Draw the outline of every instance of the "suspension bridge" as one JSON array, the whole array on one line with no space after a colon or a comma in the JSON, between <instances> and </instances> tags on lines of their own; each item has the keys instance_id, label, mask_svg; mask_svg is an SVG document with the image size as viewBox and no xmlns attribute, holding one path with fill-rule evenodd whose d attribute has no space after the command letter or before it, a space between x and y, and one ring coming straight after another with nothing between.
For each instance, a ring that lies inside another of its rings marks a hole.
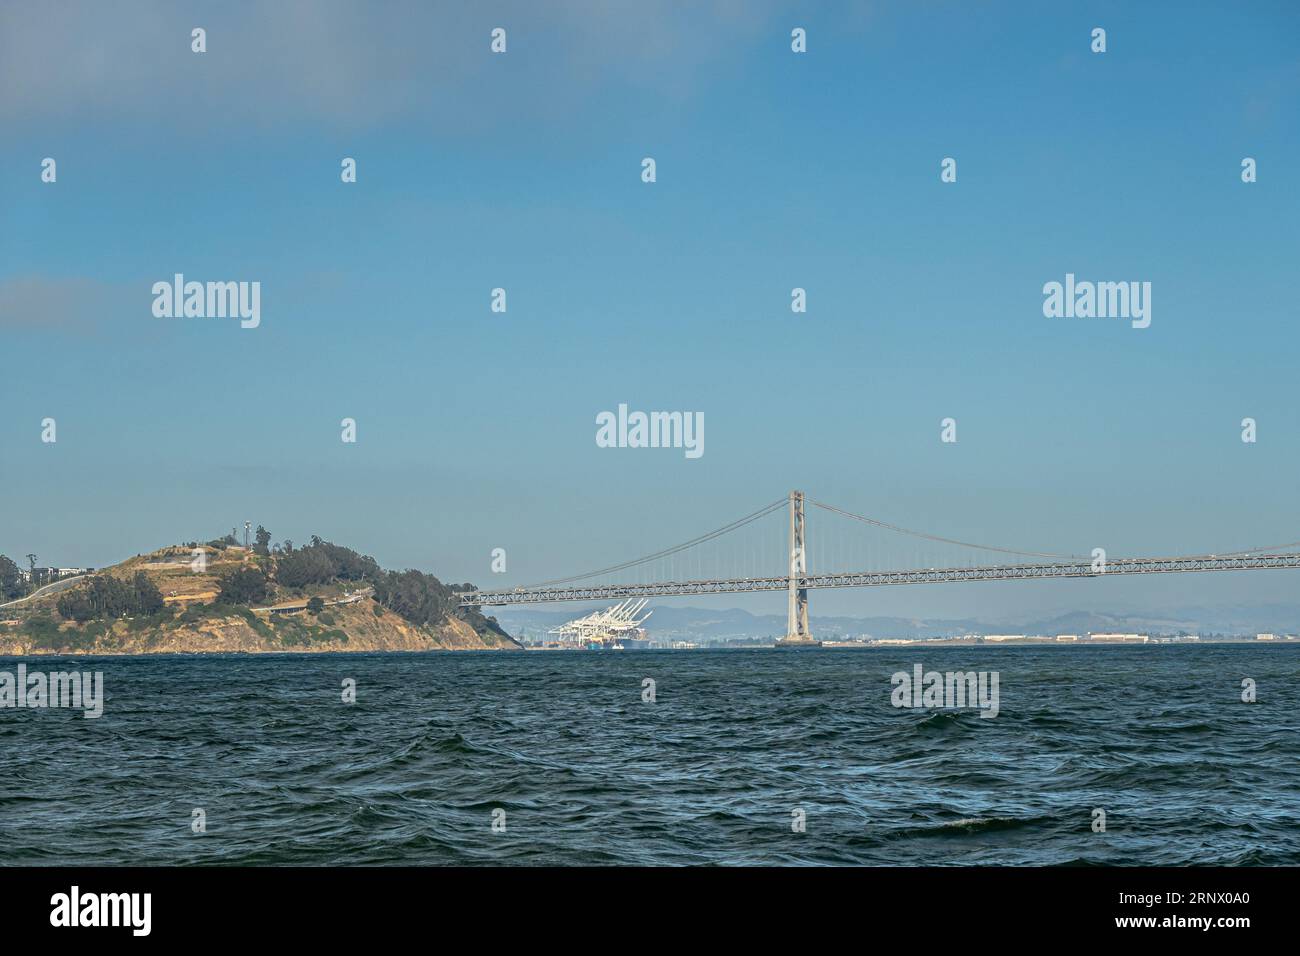
<instances>
[{"instance_id":1,"label":"suspension bridge","mask_svg":"<svg viewBox=\"0 0 1300 956\"><path fill-rule=\"evenodd\" d=\"M808 624L808 594L812 589L978 581L1077 578L1164 573L1300 568L1300 542L1226 553L1163 557L1108 558L1100 548L1086 555L1031 551L974 543L909 529L808 499L799 490L723 527L661 551L597 570L525 587L457 592L461 607L473 607L784 590L788 594L787 633L778 646L816 646ZM900 566L870 567L869 555L882 553L868 546L823 549L818 563L826 567L810 569L809 505L817 514L843 522L855 522L878 534L919 545ZM785 531L776 569L770 553L763 557L755 541L742 542L740 558L732 557L732 566L749 564L750 573L727 576L705 573L700 551L725 538L732 541L758 532L768 545L775 539L768 519L780 515ZM959 561L950 560L954 547L965 556ZM950 558L936 561L935 548ZM764 566L773 573L753 573Z\"/></svg>"}]
</instances>

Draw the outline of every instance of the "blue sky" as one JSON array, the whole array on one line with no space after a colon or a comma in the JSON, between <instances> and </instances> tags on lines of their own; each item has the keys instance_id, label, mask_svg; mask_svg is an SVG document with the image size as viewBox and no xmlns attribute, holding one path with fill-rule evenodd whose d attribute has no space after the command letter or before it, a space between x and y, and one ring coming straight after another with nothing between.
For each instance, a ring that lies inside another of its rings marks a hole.
<instances>
[{"instance_id":1,"label":"blue sky","mask_svg":"<svg viewBox=\"0 0 1300 956\"><path fill-rule=\"evenodd\" d=\"M315 533L447 579L517 584L604 565L706 532L798 487L843 508L944 535L1040 550L1162 554L1221 551L1299 539L1300 412L1294 399L1298 204L1294 172L1300 104L1300 12L1291 4L705 4L561 4L242 4L6 5L0 15L0 475L0 553L92 566L252 520L298 542ZM815 595L814 612L949 614L1290 600L1294 575L1259 573L1132 582L999 585ZM179 271L194 280L260 280L263 323L153 318L151 285ZM704 412L706 454L596 447L594 415L619 406ZM1041 287L1065 277L1152 282L1153 324L1043 317ZM488 573L491 548L508 551L509 575ZM780 607L778 595L736 600L758 613ZM191 27L208 29L208 53L190 53ZM357 158L358 183L339 182L341 157ZM493 26L508 29L507 54L488 51ZM808 54L790 52L792 27L808 29ZM792 287L807 288L808 314L789 311ZM958 443L939 443L939 421L957 419ZM508 313L489 312L490 289L507 289ZM939 161L957 158L958 182L940 183ZM339 441L341 418L357 419L358 443ZM58 443L40 443L42 418L58 420ZM44 156L57 158L58 183L39 181ZM1244 156L1258 160L1259 182L1240 182ZM1094 26L1107 29L1107 53L1088 50ZM642 157L656 158L658 182L640 182ZM1239 440L1245 416L1258 420L1258 443Z\"/></svg>"}]
</instances>

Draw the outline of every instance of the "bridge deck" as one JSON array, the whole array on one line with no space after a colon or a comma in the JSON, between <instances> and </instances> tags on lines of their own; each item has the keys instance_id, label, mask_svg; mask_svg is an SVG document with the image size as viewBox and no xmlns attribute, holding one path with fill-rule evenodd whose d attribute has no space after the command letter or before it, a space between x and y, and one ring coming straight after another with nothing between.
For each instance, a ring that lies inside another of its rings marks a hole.
<instances>
[{"instance_id":1,"label":"bridge deck","mask_svg":"<svg viewBox=\"0 0 1300 956\"><path fill-rule=\"evenodd\" d=\"M1155 558L1126 558L1107 561L1103 572L1096 571L1090 562L1002 565L800 575L796 586L807 588L858 587L973 581L1095 577L1120 575L1284 568L1300 568L1300 553L1221 555ZM518 588L510 590L485 590L457 593L462 608L574 601L589 601L631 597L647 597L788 590L790 578L783 576L704 580L640 584Z\"/></svg>"}]
</instances>

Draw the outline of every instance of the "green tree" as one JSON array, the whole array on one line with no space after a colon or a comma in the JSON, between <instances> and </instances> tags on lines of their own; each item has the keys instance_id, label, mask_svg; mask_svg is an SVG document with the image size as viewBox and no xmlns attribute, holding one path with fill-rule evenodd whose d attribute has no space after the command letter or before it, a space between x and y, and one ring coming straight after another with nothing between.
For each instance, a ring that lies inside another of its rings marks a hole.
<instances>
[{"instance_id":1,"label":"green tree","mask_svg":"<svg viewBox=\"0 0 1300 956\"><path fill-rule=\"evenodd\" d=\"M59 624L47 614L39 614L31 617L24 624L21 630L32 639L35 647L52 650L58 650L65 646L65 641L60 631Z\"/></svg>"},{"instance_id":2,"label":"green tree","mask_svg":"<svg viewBox=\"0 0 1300 956\"><path fill-rule=\"evenodd\" d=\"M264 602L268 596L269 590L266 576L257 568L241 568L231 573L222 579L217 599L218 603L237 605L243 604L250 605Z\"/></svg>"},{"instance_id":3,"label":"green tree","mask_svg":"<svg viewBox=\"0 0 1300 956\"><path fill-rule=\"evenodd\" d=\"M24 589L18 565L12 560L6 556L0 554L0 599L7 600L15 599L21 596Z\"/></svg>"},{"instance_id":4,"label":"green tree","mask_svg":"<svg viewBox=\"0 0 1300 956\"><path fill-rule=\"evenodd\" d=\"M355 581L364 580L373 581L383 575L373 558L363 556L348 548L332 544L313 534L308 545L293 549L287 541L276 557L276 581L286 587L299 588L314 584L325 584L336 580Z\"/></svg>"},{"instance_id":5,"label":"green tree","mask_svg":"<svg viewBox=\"0 0 1300 956\"><path fill-rule=\"evenodd\" d=\"M142 572L137 572L132 583L133 589L133 604L132 611L134 615L147 616L156 614L165 608L166 604L160 589Z\"/></svg>"},{"instance_id":6,"label":"green tree","mask_svg":"<svg viewBox=\"0 0 1300 956\"><path fill-rule=\"evenodd\" d=\"M129 616L151 616L164 610L165 602L159 589L142 570L128 583L107 574L94 575L84 583L60 595L56 605L60 616L82 623L100 619L114 619Z\"/></svg>"},{"instance_id":7,"label":"green tree","mask_svg":"<svg viewBox=\"0 0 1300 956\"><path fill-rule=\"evenodd\" d=\"M89 599L88 588L83 587L62 593L58 599L57 610L62 617L82 623L92 620L96 617L96 612Z\"/></svg>"},{"instance_id":8,"label":"green tree","mask_svg":"<svg viewBox=\"0 0 1300 956\"><path fill-rule=\"evenodd\" d=\"M263 556L270 556L270 548L271 534L263 526L259 525L255 534L255 541L254 552Z\"/></svg>"},{"instance_id":9,"label":"green tree","mask_svg":"<svg viewBox=\"0 0 1300 956\"><path fill-rule=\"evenodd\" d=\"M319 596L314 596L307 602L307 611L313 615L319 615L323 610L325 605L323 599Z\"/></svg>"},{"instance_id":10,"label":"green tree","mask_svg":"<svg viewBox=\"0 0 1300 956\"><path fill-rule=\"evenodd\" d=\"M421 625L442 622L452 605L452 589L442 583L435 577L416 570L407 570L402 572L388 572L375 581L376 597L381 604L412 623Z\"/></svg>"},{"instance_id":11,"label":"green tree","mask_svg":"<svg viewBox=\"0 0 1300 956\"><path fill-rule=\"evenodd\" d=\"M324 550L313 546L309 546L295 551L284 551L278 556L276 564L276 579L283 587L298 588L313 584L324 584L332 580L337 569Z\"/></svg>"}]
</instances>

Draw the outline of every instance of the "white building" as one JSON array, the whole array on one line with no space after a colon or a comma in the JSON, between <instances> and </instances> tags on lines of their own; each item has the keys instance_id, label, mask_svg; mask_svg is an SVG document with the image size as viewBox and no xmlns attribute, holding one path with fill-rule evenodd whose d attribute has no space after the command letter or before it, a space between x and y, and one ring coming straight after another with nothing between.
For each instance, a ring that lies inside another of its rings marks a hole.
<instances>
[{"instance_id":1,"label":"white building","mask_svg":"<svg viewBox=\"0 0 1300 956\"><path fill-rule=\"evenodd\" d=\"M90 573L95 569L80 567L59 568L51 567L39 567L34 569L27 569L19 568L19 578L25 582L30 582L34 576L37 583L45 583L64 578Z\"/></svg>"}]
</instances>

